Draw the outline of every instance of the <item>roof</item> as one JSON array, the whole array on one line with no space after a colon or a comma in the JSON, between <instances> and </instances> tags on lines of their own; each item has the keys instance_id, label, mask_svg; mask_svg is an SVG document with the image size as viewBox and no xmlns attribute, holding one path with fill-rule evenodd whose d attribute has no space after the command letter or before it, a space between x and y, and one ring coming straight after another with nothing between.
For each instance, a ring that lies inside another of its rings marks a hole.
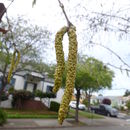
<instances>
[{"instance_id":1,"label":"roof","mask_svg":"<svg viewBox=\"0 0 130 130\"><path fill-rule=\"evenodd\" d=\"M15 73L15 75L24 76L28 74L36 77L42 78L46 77L40 73L36 72L31 72L24 70L26 71L20 71Z\"/></svg>"}]
</instances>

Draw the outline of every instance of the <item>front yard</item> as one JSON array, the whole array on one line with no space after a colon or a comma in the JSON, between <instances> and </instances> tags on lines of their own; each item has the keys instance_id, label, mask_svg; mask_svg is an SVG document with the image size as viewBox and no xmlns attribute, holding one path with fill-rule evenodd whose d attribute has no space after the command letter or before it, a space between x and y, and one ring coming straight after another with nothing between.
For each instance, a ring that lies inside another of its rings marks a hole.
<instances>
[{"instance_id":1,"label":"front yard","mask_svg":"<svg viewBox=\"0 0 130 130\"><path fill-rule=\"evenodd\" d=\"M37 110L39 111L33 110L23 110L9 109L4 109L4 110L6 113L8 118L39 118L46 119L53 118L57 118L57 113L56 112L48 111L42 110L44 111L40 110L42 111Z\"/></svg>"},{"instance_id":2,"label":"front yard","mask_svg":"<svg viewBox=\"0 0 130 130\"><path fill-rule=\"evenodd\" d=\"M20 118L18 119L23 118L33 118L48 119L56 119L58 116L57 112L55 112L48 110L44 110L38 111L40 110L36 111L38 110L24 110L8 109L4 109L4 110L6 113L8 118L16 118L16 119ZM79 116L81 117L92 118L96 119L100 119L104 118L103 116L99 115L84 111L79 111ZM74 109L70 109L69 114L68 118L69 117L70 118L74 118L75 114L75 110Z\"/></svg>"}]
</instances>

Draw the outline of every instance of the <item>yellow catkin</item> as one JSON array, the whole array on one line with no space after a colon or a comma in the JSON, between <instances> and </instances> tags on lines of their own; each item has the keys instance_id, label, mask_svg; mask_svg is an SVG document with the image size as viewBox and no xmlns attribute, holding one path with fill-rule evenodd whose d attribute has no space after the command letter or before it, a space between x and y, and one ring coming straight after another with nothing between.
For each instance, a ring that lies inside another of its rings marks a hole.
<instances>
[{"instance_id":1,"label":"yellow catkin","mask_svg":"<svg viewBox=\"0 0 130 130\"><path fill-rule=\"evenodd\" d=\"M65 91L63 96L62 99L58 114L58 120L59 124L62 124L67 115L70 101L71 101L72 96L74 88L76 73L77 56L77 43L76 28L73 26L72 25L69 29L68 33L69 41L69 52L68 59L67 70L66 85Z\"/></svg>"},{"instance_id":2,"label":"yellow catkin","mask_svg":"<svg viewBox=\"0 0 130 130\"><path fill-rule=\"evenodd\" d=\"M56 55L57 65L56 70L54 76L55 82L54 83L53 92L56 93L58 91L62 84L62 78L65 67L64 56L63 47L62 43L64 34L67 32L67 27L62 27L57 33L55 39L55 45Z\"/></svg>"},{"instance_id":3,"label":"yellow catkin","mask_svg":"<svg viewBox=\"0 0 130 130\"><path fill-rule=\"evenodd\" d=\"M20 52L17 50L15 50L13 54L13 55L10 68L8 73L8 77L7 80L9 84L10 82L10 81L12 74L13 70L16 69L17 66L19 62L20 58ZM16 56L16 52L17 54L17 59Z\"/></svg>"}]
</instances>

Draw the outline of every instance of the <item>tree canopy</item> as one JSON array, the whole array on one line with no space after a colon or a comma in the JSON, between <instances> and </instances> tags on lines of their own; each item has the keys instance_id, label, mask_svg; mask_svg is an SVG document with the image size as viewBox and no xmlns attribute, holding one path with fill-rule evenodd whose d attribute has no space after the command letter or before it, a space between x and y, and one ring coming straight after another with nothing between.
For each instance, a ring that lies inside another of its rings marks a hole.
<instances>
[{"instance_id":1,"label":"tree canopy","mask_svg":"<svg viewBox=\"0 0 130 130\"><path fill-rule=\"evenodd\" d=\"M97 91L104 88L111 88L112 86L112 79L114 76L114 72L111 70L100 61L92 57L88 57L90 58L83 58L78 61L76 73L75 88L86 90ZM63 86L65 86L66 74L66 70L63 77Z\"/></svg>"},{"instance_id":2,"label":"tree canopy","mask_svg":"<svg viewBox=\"0 0 130 130\"><path fill-rule=\"evenodd\" d=\"M1 33L0 42L0 69L1 71L4 70L5 65L7 65L7 68L10 63L14 47L13 44L14 42L16 46L15 47L20 51L21 55L20 64L18 67L18 69L23 69L27 66L30 65L30 66L35 64L33 64L34 62L39 63L37 62L41 63L41 60L43 57L44 56L39 54L45 54L45 50L47 47L47 43L48 43L50 39L49 39L51 34L46 28L42 28L38 26L34 25L29 25L29 22L28 22L21 17L17 18L19 19L14 19L10 20L10 24L12 28L12 32L8 32L6 35L2 35ZM8 25L2 25L6 27Z\"/></svg>"},{"instance_id":3,"label":"tree canopy","mask_svg":"<svg viewBox=\"0 0 130 130\"><path fill-rule=\"evenodd\" d=\"M92 91L93 93L93 91L97 91L104 88L111 88L112 79L114 76L114 75L113 71L112 71L100 61L92 57L87 58L84 62L83 60L83 62L78 64L77 69L77 73L75 87L81 88L85 90L89 90L88 89Z\"/></svg>"}]
</instances>

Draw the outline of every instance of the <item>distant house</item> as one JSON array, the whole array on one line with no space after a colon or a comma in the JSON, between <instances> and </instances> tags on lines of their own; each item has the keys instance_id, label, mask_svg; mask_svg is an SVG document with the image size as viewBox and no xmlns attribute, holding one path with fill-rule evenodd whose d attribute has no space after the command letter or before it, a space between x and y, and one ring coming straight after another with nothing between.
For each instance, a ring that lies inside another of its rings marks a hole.
<instances>
[{"instance_id":1,"label":"distant house","mask_svg":"<svg viewBox=\"0 0 130 130\"><path fill-rule=\"evenodd\" d=\"M101 103L104 98L107 98L111 100L111 104L113 107L117 107L120 108L125 106L127 101L130 100L130 96L125 97L121 96L94 96L94 94L91 98L91 104L93 104L95 102L99 101Z\"/></svg>"},{"instance_id":2,"label":"distant house","mask_svg":"<svg viewBox=\"0 0 130 130\"><path fill-rule=\"evenodd\" d=\"M36 90L40 90L44 92L48 92L46 93L52 92L52 91L54 84L54 80L47 77L47 75L36 72L22 71L15 73L11 80L10 85L11 86L13 86L15 90L27 90L31 92L34 92ZM60 89L56 95L56 98L54 99L50 99L56 101L60 103L63 95L64 90L62 89ZM8 85L7 88L9 87Z\"/></svg>"}]
</instances>

